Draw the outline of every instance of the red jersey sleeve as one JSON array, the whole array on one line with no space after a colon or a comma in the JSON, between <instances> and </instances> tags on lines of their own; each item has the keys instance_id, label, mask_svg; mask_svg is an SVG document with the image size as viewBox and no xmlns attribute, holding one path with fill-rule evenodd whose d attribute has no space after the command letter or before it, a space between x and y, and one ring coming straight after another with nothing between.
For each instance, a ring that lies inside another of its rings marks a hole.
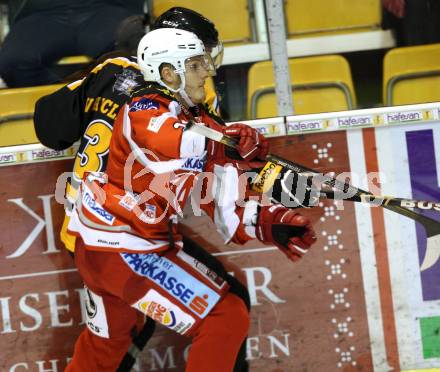
<instances>
[{"instance_id":1,"label":"red jersey sleeve","mask_svg":"<svg viewBox=\"0 0 440 372\"><path fill-rule=\"evenodd\" d=\"M178 114L174 108L175 105L168 105L168 107L158 99L142 96L144 97L136 97L126 108L128 114L127 119L131 128L131 138L142 148L149 150L157 156L161 160L177 159L180 158L180 147L183 130L183 125L178 125L179 121Z\"/></svg>"}]
</instances>

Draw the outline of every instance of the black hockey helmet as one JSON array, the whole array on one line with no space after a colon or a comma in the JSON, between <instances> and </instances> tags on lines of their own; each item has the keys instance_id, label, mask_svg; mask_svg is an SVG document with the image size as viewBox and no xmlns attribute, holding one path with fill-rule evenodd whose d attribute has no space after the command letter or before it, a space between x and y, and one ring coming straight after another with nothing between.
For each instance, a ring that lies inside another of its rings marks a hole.
<instances>
[{"instance_id":1,"label":"black hockey helmet","mask_svg":"<svg viewBox=\"0 0 440 372\"><path fill-rule=\"evenodd\" d=\"M181 29L195 33L200 40L204 43L205 47L215 47L218 43L218 32L213 23L201 14L189 9L181 7L173 7L162 14L155 20L152 29L163 28L176 28Z\"/></svg>"},{"instance_id":2,"label":"black hockey helmet","mask_svg":"<svg viewBox=\"0 0 440 372\"><path fill-rule=\"evenodd\" d=\"M221 65L223 54L223 45L219 39L218 32L213 22L212 22L201 14L188 8L180 7L173 7L161 14L155 21L151 29L166 28L176 28L192 32L202 41L207 49L211 49L211 56L217 69Z\"/></svg>"}]
</instances>

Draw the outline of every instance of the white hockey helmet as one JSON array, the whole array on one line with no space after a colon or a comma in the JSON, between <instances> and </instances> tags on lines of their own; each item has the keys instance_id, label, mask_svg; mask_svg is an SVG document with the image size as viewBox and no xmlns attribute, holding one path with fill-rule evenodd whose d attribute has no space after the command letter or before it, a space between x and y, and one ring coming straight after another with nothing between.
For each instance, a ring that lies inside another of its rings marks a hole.
<instances>
[{"instance_id":1,"label":"white hockey helmet","mask_svg":"<svg viewBox=\"0 0 440 372\"><path fill-rule=\"evenodd\" d=\"M193 33L188 31L172 28L161 28L149 32L141 39L138 46L137 57L138 64L144 77L145 81L155 81L165 86L172 91L178 92L184 89L185 85L185 80L184 76L185 68L185 61L192 57L206 55L203 42ZM159 67L164 63L169 63L175 68L175 72L181 77L181 85L178 90L171 89L161 79Z\"/></svg>"}]
</instances>

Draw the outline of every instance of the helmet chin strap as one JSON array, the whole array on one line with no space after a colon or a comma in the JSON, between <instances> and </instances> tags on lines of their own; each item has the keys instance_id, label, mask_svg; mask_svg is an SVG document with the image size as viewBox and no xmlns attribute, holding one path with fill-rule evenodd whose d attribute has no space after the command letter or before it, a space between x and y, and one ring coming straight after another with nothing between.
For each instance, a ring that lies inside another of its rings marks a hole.
<instances>
[{"instance_id":1,"label":"helmet chin strap","mask_svg":"<svg viewBox=\"0 0 440 372\"><path fill-rule=\"evenodd\" d=\"M181 80L181 82L180 86L176 89L170 87L160 79L159 84L160 84L168 89L174 93L177 93L183 100L186 106L189 107L196 106L192 101L184 89L186 84L186 80L183 72L178 73L178 74Z\"/></svg>"},{"instance_id":2,"label":"helmet chin strap","mask_svg":"<svg viewBox=\"0 0 440 372\"><path fill-rule=\"evenodd\" d=\"M178 93L183 100L187 107L191 107L196 106L192 101L184 89L180 89L178 92Z\"/></svg>"}]
</instances>

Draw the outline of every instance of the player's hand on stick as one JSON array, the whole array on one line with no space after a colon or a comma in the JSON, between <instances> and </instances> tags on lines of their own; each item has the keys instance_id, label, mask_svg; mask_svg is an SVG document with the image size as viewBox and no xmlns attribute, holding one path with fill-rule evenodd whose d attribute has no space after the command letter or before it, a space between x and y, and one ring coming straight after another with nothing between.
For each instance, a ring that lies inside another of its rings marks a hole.
<instances>
[{"instance_id":1,"label":"player's hand on stick","mask_svg":"<svg viewBox=\"0 0 440 372\"><path fill-rule=\"evenodd\" d=\"M259 159L260 160L264 160L269 150L269 144L263 135L259 133L256 129L241 123L235 123L225 128L223 131L225 135L238 138L238 143L236 149L226 149L226 155L232 159L236 160L241 159L248 161Z\"/></svg>"},{"instance_id":2,"label":"player's hand on stick","mask_svg":"<svg viewBox=\"0 0 440 372\"><path fill-rule=\"evenodd\" d=\"M274 244L292 261L298 261L309 249L317 240L316 236L309 219L294 211L279 204L269 206L264 206L260 208L256 227L256 235L259 240L266 244Z\"/></svg>"}]
</instances>

